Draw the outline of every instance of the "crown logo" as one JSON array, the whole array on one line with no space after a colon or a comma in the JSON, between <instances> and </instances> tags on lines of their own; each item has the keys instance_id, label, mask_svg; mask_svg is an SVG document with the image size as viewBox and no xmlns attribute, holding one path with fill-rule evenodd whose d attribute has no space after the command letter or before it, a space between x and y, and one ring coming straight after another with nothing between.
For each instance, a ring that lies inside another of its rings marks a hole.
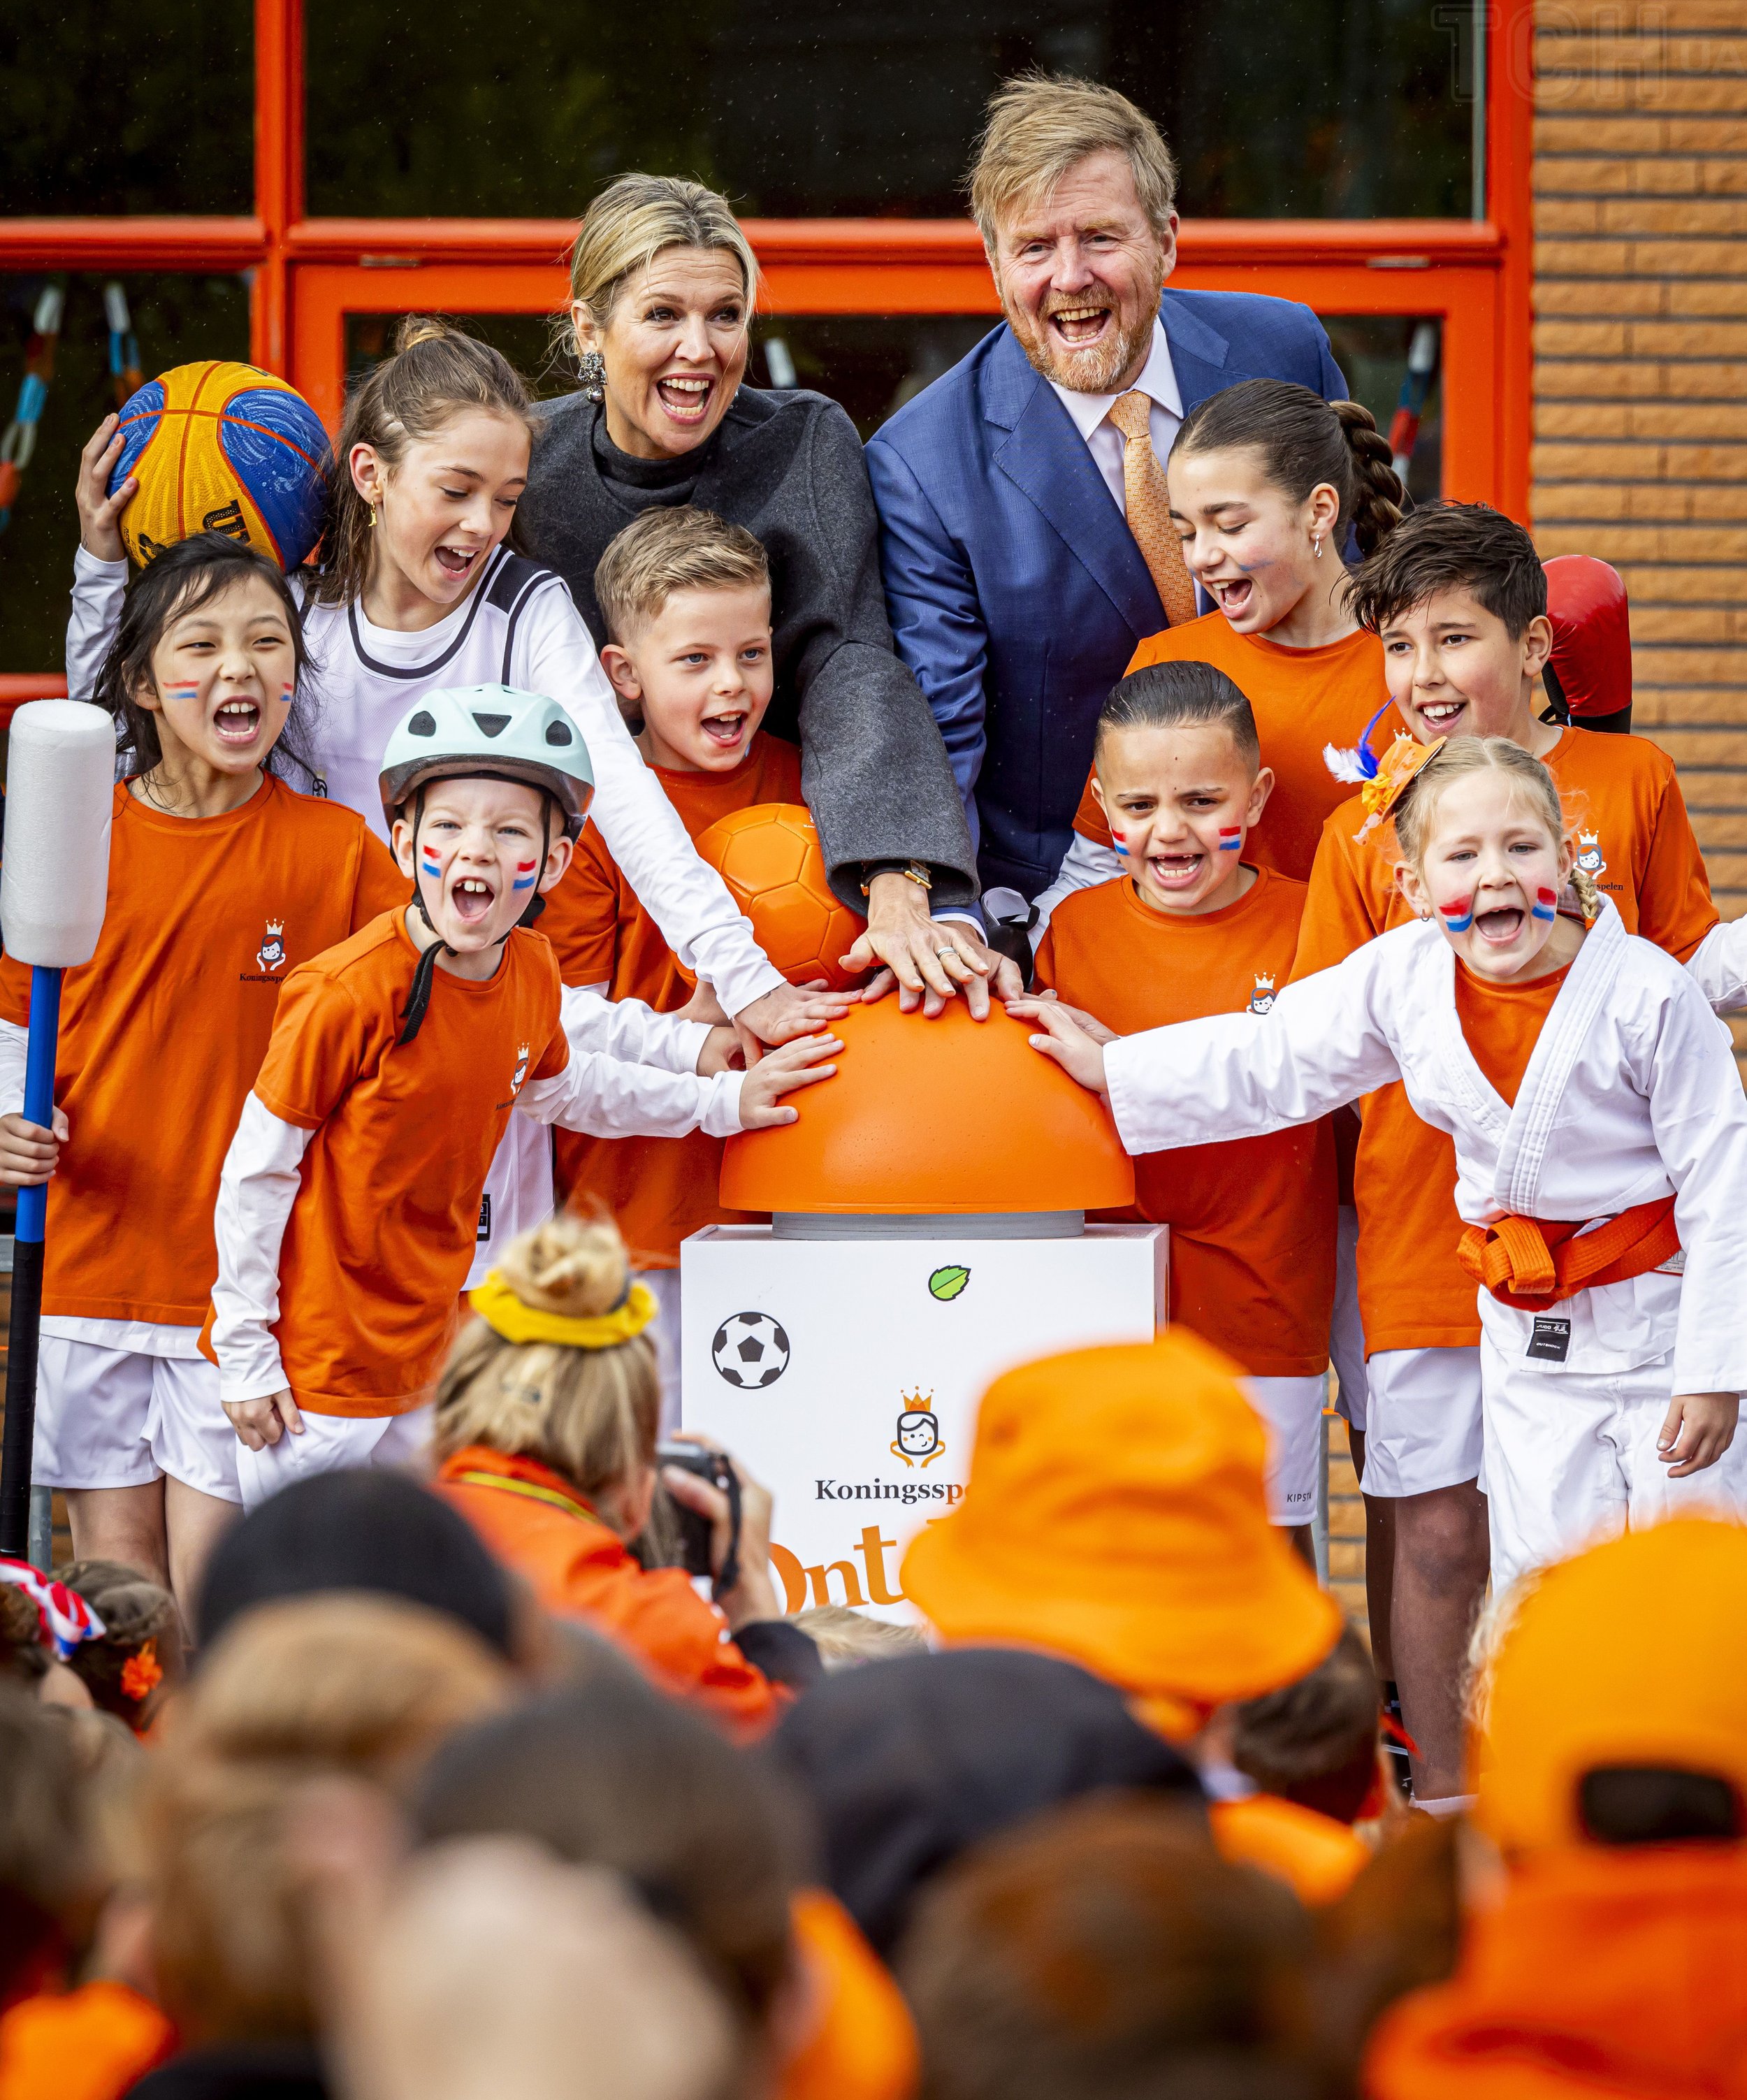
<instances>
[{"instance_id":1,"label":"crown logo","mask_svg":"<svg viewBox=\"0 0 1747 2100\"><path fill-rule=\"evenodd\" d=\"M1599 834L1595 832L1579 832L1579 845L1585 849L1592 849L1599 846Z\"/></svg>"},{"instance_id":2,"label":"crown logo","mask_svg":"<svg viewBox=\"0 0 1747 2100\"><path fill-rule=\"evenodd\" d=\"M270 937L277 937L282 934L284 929L284 921L269 917L266 923L267 933Z\"/></svg>"},{"instance_id":3,"label":"crown logo","mask_svg":"<svg viewBox=\"0 0 1747 2100\"><path fill-rule=\"evenodd\" d=\"M901 1394L906 1410L921 1412L931 1411L933 1396L932 1388L924 1399L920 1389L907 1393L901 1389Z\"/></svg>"},{"instance_id":4,"label":"crown logo","mask_svg":"<svg viewBox=\"0 0 1747 2100\"><path fill-rule=\"evenodd\" d=\"M1276 982L1274 975L1257 973L1255 977L1255 989L1259 994L1274 991Z\"/></svg>"},{"instance_id":5,"label":"crown logo","mask_svg":"<svg viewBox=\"0 0 1747 2100\"><path fill-rule=\"evenodd\" d=\"M518 1060L524 1062L529 1058L531 1052L530 1045L525 1042L518 1046Z\"/></svg>"}]
</instances>

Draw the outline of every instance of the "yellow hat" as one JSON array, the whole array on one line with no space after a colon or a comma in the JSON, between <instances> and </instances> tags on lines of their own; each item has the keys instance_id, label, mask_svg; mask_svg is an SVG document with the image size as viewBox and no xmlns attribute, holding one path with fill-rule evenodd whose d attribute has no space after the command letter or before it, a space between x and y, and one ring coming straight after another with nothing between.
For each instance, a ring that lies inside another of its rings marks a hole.
<instances>
[{"instance_id":1,"label":"yellow hat","mask_svg":"<svg viewBox=\"0 0 1747 2100\"><path fill-rule=\"evenodd\" d=\"M1491 1675L1484 1735L1471 1745L1479 1821L1507 1855L1586 1842L1578 1811L1579 1784L1597 1766L1668 1767L1725 1777L1747 1799L1747 1527L1718 1520L1686 1516L1626 1534L1546 1571L1503 1638Z\"/></svg>"},{"instance_id":2,"label":"yellow hat","mask_svg":"<svg viewBox=\"0 0 1747 2100\"><path fill-rule=\"evenodd\" d=\"M1278 1688L1304 1674L1330 1651L1342 1625L1340 1611L1267 1515L1263 1485L1266 1435L1226 1359L1186 1331L1172 1328L1153 1343L1088 1349L1035 1361L997 1379L982 1401L966 1496L952 1515L929 1524L911 1544L902 1566L903 1591L948 1641L1010 1643L1056 1652L1132 1692L1165 1733L1192 1734L1213 1706Z\"/></svg>"}]
</instances>

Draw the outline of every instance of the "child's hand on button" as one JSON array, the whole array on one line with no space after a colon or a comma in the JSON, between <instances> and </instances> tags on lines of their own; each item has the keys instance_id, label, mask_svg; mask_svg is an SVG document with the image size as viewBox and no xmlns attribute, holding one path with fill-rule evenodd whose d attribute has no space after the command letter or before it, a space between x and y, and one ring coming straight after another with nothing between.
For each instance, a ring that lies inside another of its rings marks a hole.
<instances>
[{"instance_id":1,"label":"child's hand on button","mask_svg":"<svg viewBox=\"0 0 1747 2100\"><path fill-rule=\"evenodd\" d=\"M699 1076L708 1078L743 1067L745 1060L737 1031L731 1024L712 1026L701 1047L695 1070Z\"/></svg>"},{"instance_id":2,"label":"child's hand on button","mask_svg":"<svg viewBox=\"0 0 1747 2100\"><path fill-rule=\"evenodd\" d=\"M68 1140L69 1128L65 1114L57 1107L52 1113L53 1133L15 1114L0 1116L0 1186L19 1187L41 1185L50 1179L57 1167L59 1147Z\"/></svg>"},{"instance_id":3,"label":"child's hand on button","mask_svg":"<svg viewBox=\"0 0 1747 2100\"><path fill-rule=\"evenodd\" d=\"M303 1420L289 1389L282 1389L276 1393L238 1403L223 1402L224 1410L240 1441L250 1450L258 1451L278 1442L287 1430L293 1435L304 1434Z\"/></svg>"},{"instance_id":4,"label":"child's hand on button","mask_svg":"<svg viewBox=\"0 0 1747 2100\"><path fill-rule=\"evenodd\" d=\"M1104 1043L1116 1039L1101 1028L1097 1037L1082 1026L1074 1011L1054 999L1028 998L1009 1002L1006 1010L1014 1017L1035 1025L1039 1031L1030 1035L1030 1045L1061 1065L1079 1084L1101 1096L1108 1093L1104 1057Z\"/></svg>"},{"instance_id":5,"label":"child's hand on button","mask_svg":"<svg viewBox=\"0 0 1747 2100\"><path fill-rule=\"evenodd\" d=\"M833 1077L837 1067L818 1061L833 1056L844 1047L841 1039L828 1035L808 1036L766 1052L748 1073L742 1084L740 1106L741 1127L749 1130L795 1122L799 1114L796 1108L777 1105L782 1094Z\"/></svg>"}]
</instances>

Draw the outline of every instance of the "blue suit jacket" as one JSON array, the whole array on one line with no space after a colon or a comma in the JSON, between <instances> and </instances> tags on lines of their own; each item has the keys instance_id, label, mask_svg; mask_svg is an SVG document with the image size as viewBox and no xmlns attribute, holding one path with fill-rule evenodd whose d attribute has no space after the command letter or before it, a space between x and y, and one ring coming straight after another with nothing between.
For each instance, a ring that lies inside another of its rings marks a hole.
<instances>
[{"instance_id":1,"label":"blue suit jacket","mask_svg":"<svg viewBox=\"0 0 1747 2100\"><path fill-rule=\"evenodd\" d=\"M898 649L920 684L941 729L970 818L984 885L1008 885L1031 897L1055 877L1087 773L1098 711L1140 641L1167 624L1155 585L1118 505L1068 413L1004 324L885 423L866 448L878 510L885 589ZM1348 393L1321 324L1305 306L1255 294L1167 290L1160 310L1185 412L1207 396L1253 376L1298 381L1332 400Z\"/></svg>"}]
</instances>

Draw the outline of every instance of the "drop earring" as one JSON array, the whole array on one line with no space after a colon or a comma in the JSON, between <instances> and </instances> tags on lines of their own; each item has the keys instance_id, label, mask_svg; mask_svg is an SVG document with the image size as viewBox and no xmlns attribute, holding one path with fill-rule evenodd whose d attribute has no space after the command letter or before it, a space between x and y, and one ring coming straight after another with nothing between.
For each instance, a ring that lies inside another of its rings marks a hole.
<instances>
[{"instance_id":1,"label":"drop earring","mask_svg":"<svg viewBox=\"0 0 1747 2100\"><path fill-rule=\"evenodd\" d=\"M371 504L368 508L368 528L373 531L376 527L377 523L377 507Z\"/></svg>"},{"instance_id":2,"label":"drop earring","mask_svg":"<svg viewBox=\"0 0 1747 2100\"><path fill-rule=\"evenodd\" d=\"M1312 535L1314 558L1320 559L1323 550L1323 537L1320 535Z\"/></svg>"},{"instance_id":3,"label":"drop earring","mask_svg":"<svg viewBox=\"0 0 1747 2100\"><path fill-rule=\"evenodd\" d=\"M590 402L598 404L604 400L605 360L598 351L589 351L580 354L579 364L584 395Z\"/></svg>"}]
</instances>

